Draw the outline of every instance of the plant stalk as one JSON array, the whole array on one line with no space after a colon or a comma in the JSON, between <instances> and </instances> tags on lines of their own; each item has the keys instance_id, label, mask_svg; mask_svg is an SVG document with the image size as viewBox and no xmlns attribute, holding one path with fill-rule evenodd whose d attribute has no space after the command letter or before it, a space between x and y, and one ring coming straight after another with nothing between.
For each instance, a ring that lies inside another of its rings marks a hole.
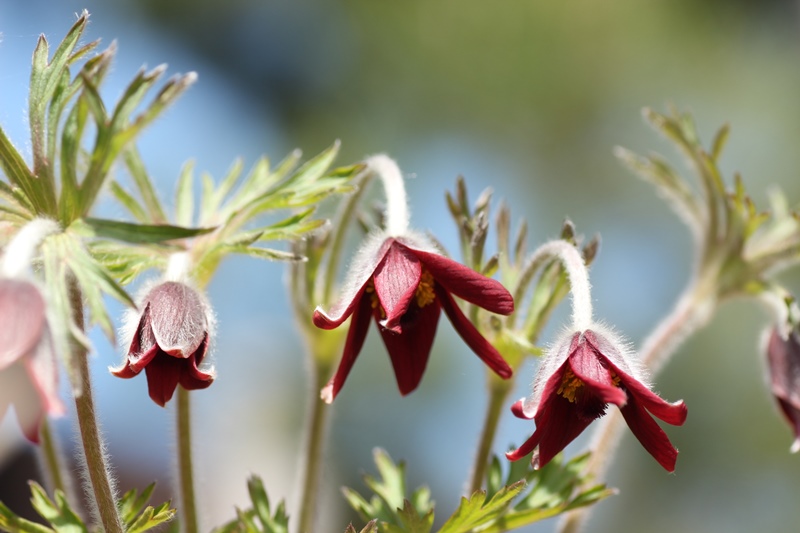
<instances>
[{"instance_id":1,"label":"plant stalk","mask_svg":"<svg viewBox=\"0 0 800 533\"><path fill-rule=\"evenodd\" d=\"M492 387L485 415L483 427L476 455L473 466L470 484L470 495L482 488L490 458L492 447L501 416L502 411L512 387L510 383L491 376L491 379L495 382Z\"/></svg>"},{"instance_id":2,"label":"plant stalk","mask_svg":"<svg viewBox=\"0 0 800 533\"><path fill-rule=\"evenodd\" d=\"M77 353L73 360L78 366L78 373L81 384L81 394L75 396L76 410L87 476L96 507L97 515L106 533L125 533L118 512L115 493L105 452L105 446L101 436L94 406L87 350L75 341L71 348ZM75 324L84 331L83 305L81 292L73 278L69 282L72 313Z\"/></svg>"},{"instance_id":3,"label":"plant stalk","mask_svg":"<svg viewBox=\"0 0 800 533\"><path fill-rule=\"evenodd\" d=\"M194 489L194 479L192 455L191 414L189 391L180 386L177 389L177 414L176 418L179 489L181 502L180 511L182 529L186 533L198 533L198 526L197 507Z\"/></svg>"},{"instance_id":4,"label":"plant stalk","mask_svg":"<svg viewBox=\"0 0 800 533\"><path fill-rule=\"evenodd\" d=\"M71 484L68 485L63 466L63 456L60 451L58 444L54 437L50 421L45 416L40 427L40 460L42 464L48 484L48 488L52 491L58 490L65 494L70 504L76 503L71 488Z\"/></svg>"},{"instance_id":5,"label":"plant stalk","mask_svg":"<svg viewBox=\"0 0 800 533\"><path fill-rule=\"evenodd\" d=\"M315 367L315 378L311 396L311 402L308 420L308 429L306 435L303 484L301 498L298 533L310 533L314 532L315 519L317 515L320 478L320 473L326 440L328 414L331 408L320 399L319 392L325 385L330 371L327 365L321 365L317 363Z\"/></svg>"}]
</instances>

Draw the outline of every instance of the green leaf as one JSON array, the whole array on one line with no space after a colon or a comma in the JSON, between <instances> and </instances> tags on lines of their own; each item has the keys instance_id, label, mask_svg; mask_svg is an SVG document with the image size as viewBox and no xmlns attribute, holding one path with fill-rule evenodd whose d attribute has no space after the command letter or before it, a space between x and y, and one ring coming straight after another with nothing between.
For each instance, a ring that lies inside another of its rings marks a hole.
<instances>
[{"instance_id":1,"label":"green leaf","mask_svg":"<svg viewBox=\"0 0 800 533\"><path fill-rule=\"evenodd\" d=\"M468 499L463 497L459 507L438 532L441 533L466 533L495 519L511 505L513 499L522 492L526 485L525 481L519 481L511 485L500 489L487 503L486 498L486 491L477 491Z\"/></svg>"},{"instance_id":2,"label":"green leaf","mask_svg":"<svg viewBox=\"0 0 800 533\"><path fill-rule=\"evenodd\" d=\"M46 527L18 516L0 501L0 529L12 533L55 533L52 529Z\"/></svg>"},{"instance_id":3,"label":"green leaf","mask_svg":"<svg viewBox=\"0 0 800 533\"><path fill-rule=\"evenodd\" d=\"M246 510L236 509L237 518L213 530L212 533L289 533L288 523L289 519L285 509L285 504L282 500L273 512L265 489L262 480L257 476L252 476L248 481L248 490L253 507ZM261 528L256 522L257 518Z\"/></svg>"},{"instance_id":4,"label":"green leaf","mask_svg":"<svg viewBox=\"0 0 800 533\"><path fill-rule=\"evenodd\" d=\"M194 205L193 176L193 162L189 161L183 167L178 182L176 192L175 205L176 221L178 225L184 226L188 226L192 225Z\"/></svg>"},{"instance_id":5,"label":"green leaf","mask_svg":"<svg viewBox=\"0 0 800 533\"><path fill-rule=\"evenodd\" d=\"M163 224L168 221L157 195L151 179L145 168L144 164L138 151L134 145L124 151L123 156L126 166L138 189L143 202L143 204L149 215L147 221L156 224Z\"/></svg>"},{"instance_id":6,"label":"green leaf","mask_svg":"<svg viewBox=\"0 0 800 533\"><path fill-rule=\"evenodd\" d=\"M53 529L59 533L88 533L88 530L76 513L71 509L62 492L57 490L54 496L55 501L51 501L42 487L35 482L30 482L31 492L32 493L31 502L35 510L49 523L53 526Z\"/></svg>"},{"instance_id":7,"label":"green leaf","mask_svg":"<svg viewBox=\"0 0 800 533\"><path fill-rule=\"evenodd\" d=\"M87 227L98 237L114 239L135 244L150 244L194 237L206 234L215 230L217 228L188 228L163 224L140 224L94 218L85 218L82 222Z\"/></svg>"},{"instance_id":8,"label":"green leaf","mask_svg":"<svg viewBox=\"0 0 800 533\"><path fill-rule=\"evenodd\" d=\"M154 528L173 519L177 511L170 507L170 502L166 502L155 508L147 505L155 487L155 483L151 483L140 494L136 489L132 489L125 493L118 503L119 512L127 533L140 533Z\"/></svg>"},{"instance_id":9,"label":"green leaf","mask_svg":"<svg viewBox=\"0 0 800 533\"><path fill-rule=\"evenodd\" d=\"M112 181L110 184L110 190L112 194L120 204L127 209L132 216L139 222L145 224L151 220L149 216L136 199L129 193L116 181Z\"/></svg>"}]
</instances>

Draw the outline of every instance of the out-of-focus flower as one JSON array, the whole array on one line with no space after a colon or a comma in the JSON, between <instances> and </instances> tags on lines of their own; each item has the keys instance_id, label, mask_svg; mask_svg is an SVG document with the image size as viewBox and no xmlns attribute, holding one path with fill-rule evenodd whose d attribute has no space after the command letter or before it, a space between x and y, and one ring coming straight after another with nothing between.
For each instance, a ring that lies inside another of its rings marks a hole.
<instances>
[{"instance_id":1,"label":"out-of-focus flower","mask_svg":"<svg viewBox=\"0 0 800 533\"><path fill-rule=\"evenodd\" d=\"M509 315L514 309L513 297L501 284L441 255L420 236L409 233L405 236L386 237L382 234L366 243L355 260L341 300L327 313L319 307L314 312L313 321L316 326L325 329L336 328L352 315L342 358L337 371L320 395L328 403L332 402L342 387L363 345L369 325L370 317L374 318L391 359L401 394L406 395L418 387L428 360L442 308L459 334L473 351L495 372L505 379L512 375L512 370L495 348L485 339L460 309L454 299L454 295L494 313Z\"/></svg>"},{"instance_id":2,"label":"out-of-focus flower","mask_svg":"<svg viewBox=\"0 0 800 533\"><path fill-rule=\"evenodd\" d=\"M40 425L45 415L63 415L64 407L58 396L58 385L57 368L52 338L47 320L45 299L37 286L30 282L21 279L1 278L0 283L0 420L4 416L10 404L14 404L18 420L24 434L31 442L38 442Z\"/></svg>"},{"instance_id":3,"label":"out-of-focus flower","mask_svg":"<svg viewBox=\"0 0 800 533\"><path fill-rule=\"evenodd\" d=\"M603 416L609 403L617 405L633 433L648 452L668 471L673 472L678 453L664 432L654 420L653 416L671 425L683 425L687 415L687 409L683 401L668 403L652 391L623 344L612 334L594 326L583 331L572 332L563 338L546 354L538 372L531 397L515 403L511 411L520 418L536 420L535 433L519 448L506 454L508 459L514 461L526 456L538 447L538 452L533 459L535 466L544 466L573 440L594 420Z\"/></svg>"},{"instance_id":4,"label":"out-of-focus flower","mask_svg":"<svg viewBox=\"0 0 800 533\"><path fill-rule=\"evenodd\" d=\"M789 331L785 338L776 328L771 331L767 345L767 357L771 390L794 433L795 439L791 447L793 453L800 451L800 336L796 330Z\"/></svg>"},{"instance_id":5,"label":"out-of-focus flower","mask_svg":"<svg viewBox=\"0 0 800 533\"><path fill-rule=\"evenodd\" d=\"M187 284L176 281L166 281L152 288L145 296L140 306L142 311L138 321L133 320L128 325L130 343L126 359L121 367L111 370L114 375L123 378L132 378L145 369L150 398L159 405L164 406L172 397L178 384L188 390L204 389L212 383L215 377L213 370L203 370L199 368L208 351L213 320L210 307L201 294Z\"/></svg>"}]
</instances>

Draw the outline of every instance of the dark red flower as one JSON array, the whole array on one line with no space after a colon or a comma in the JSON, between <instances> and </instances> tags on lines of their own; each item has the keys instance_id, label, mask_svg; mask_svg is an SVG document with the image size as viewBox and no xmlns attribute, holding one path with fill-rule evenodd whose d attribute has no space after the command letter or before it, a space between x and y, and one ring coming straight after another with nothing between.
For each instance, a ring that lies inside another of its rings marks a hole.
<instances>
[{"instance_id":1,"label":"dark red flower","mask_svg":"<svg viewBox=\"0 0 800 533\"><path fill-rule=\"evenodd\" d=\"M603 416L609 403L619 407L630 429L647 451L668 471L674 471L678 452L672 445L664 432L654 420L654 416L671 425L682 425L688 415L684 402L668 403L656 394L635 375L639 373L625 354L624 346L595 330L574 333L557 344L542 363L535 383L532 398L517 401L511 411L520 418L536 420L536 431L519 449L506 454L508 459L515 461L524 457L538 447L538 455L534 457L534 465L544 466L573 440L594 420Z\"/></svg>"},{"instance_id":2,"label":"dark red flower","mask_svg":"<svg viewBox=\"0 0 800 533\"><path fill-rule=\"evenodd\" d=\"M503 378L511 377L512 370L495 348L484 338L460 309L453 296L457 296L492 312L507 315L514 310L513 298L501 284L431 250L427 251L406 239L389 238L367 245L354 264L356 269L344 291L345 297L328 314L320 308L315 309L313 320L316 326L325 329L336 328L352 315L343 355L337 371L322 392L322 399L331 403L342 387L364 343L371 316L375 321L392 362L400 392L405 395L413 391L419 384L428 360L442 308L458 333L472 350L494 371Z\"/></svg>"},{"instance_id":3,"label":"dark red flower","mask_svg":"<svg viewBox=\"0 0 800 533\"><path fill-rule=\"evenodd\" d=\"M204 389L213 383L215 373L198 368L208 352L210 331L213 320L209 306L198 292L182 282L168 281L156 286L148 292L141 305L143 310L132 336L126 360L120 368L111 370L114 375L123 378L132 378L145 369L150 398L159 405L164 406L172 397L179 383L186 390Z\"/></svg>"},{"instance_id":4,"label":"dark red flower","mask_svg":"<svg viewBox=\"0 0 800 533\"><path fill-rule=\"evenodd\" d=\"M767 355L771 390L794 433L795 439L791 447L793 453L800 451L800 336L796 330L790 331L785 339L777 329L773 329L768 340Z\"/></svg>"},{"instance_id":5,"label":"dark red flower","mask_svg":"<svg viewBox=\"0 0 800 533\"><path fill-rule=\"evenodd\" d=\"M19 424L25 436L34 443L38 442L40 425L45 414L60 415L64 413L64 407L58 396L57 367L52 340L46 317L46 306L44 298L38 287L28 281L6 278L0 280L0 420L3 418L10 404L14 405Z\"/></svg>"}]
</instances>

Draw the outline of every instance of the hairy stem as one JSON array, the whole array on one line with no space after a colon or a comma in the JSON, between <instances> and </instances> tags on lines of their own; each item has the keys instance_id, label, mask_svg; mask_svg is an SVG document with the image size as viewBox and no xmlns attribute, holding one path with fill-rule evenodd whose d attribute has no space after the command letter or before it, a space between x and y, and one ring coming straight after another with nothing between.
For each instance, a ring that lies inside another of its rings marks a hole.
<instances>
[{"instance_id":1,"label":"hairy stem","mask_svg":"<svg viewBox=\"0 0 800 533\"><path fill-rule=\"evenodd\" d=\"M492 447L501 416L502 411L512 387L510 383L491 376L492 380L496 382L491 391L477 452L473 466L470 484L470 494L482 488L490 458Z\"/></svg>"},{"instance_id":2,"label":"hairy stem","mask_svg":"<svg viewBox=\"0 0 800 533\"><path fill-rule=\"evenodd\" d=\"M316 515L317 517L320 473L326 440L328 414L331 409L320 399L319 391L326 383L329 371L326 365L317 364L314 369L315 375L314 386L312 390L310 410L308 418L308 429L306 434L305 453L303 468L303 485L301 495L301 502L298 533L311 533L314 529Z\"/></svg>"},{"instance_id":3,"label":"hairy stem","mask_svg":"<svg viewBox=\"0 0 800 533\"><path fill-rule=\"evenodd\" d=\"M706 325L710 320L716 303L707 290L710 285L698 282L690 285L679 300L672 312L663 319L643 343L640 355L642 361L654 376L662 368L677 349L689 336ZM605 478L621 439L625 425L619 412L613 411L598 422L590 445L591 455L585 472L591 481L600 482ZM560 525L559 533L577 533L582 530L590 513L591 507L586 507L571 512L565 516Z\"/></svg>"},{"instance_id":4,"label":"hairy stem","mask_svg":"<svg viewBox=\"0 0 800 533\"><path fill-rule=\"evenodd\" d=\"M189 391L180 386L177 390L177 413L176 417L178 474L179 481L181 525L185 533L197 533L198 529L197 507L195 498L192 453L191 422L191 415Z\"/></svg>"},{"instance_id":5,"label":"hairy stem","mask_svg":"<svg viewBox=\"0 0 800 533\"><path fill-rule=\"evenodd\" d=\"M78 377L81 387L72 387L81 389L81 394L75 396L76 411L87 475L99 519L106 533L123 533L124 529L118 513L114 488L105 452L105 446L101 436L94 406L87 350L76 341L71 347L77 353L73 360L78 365ZM84 331L83 305L81 293L73 277L69 281L71 307L74 323Z\"/></svg>"}]
</instances>

